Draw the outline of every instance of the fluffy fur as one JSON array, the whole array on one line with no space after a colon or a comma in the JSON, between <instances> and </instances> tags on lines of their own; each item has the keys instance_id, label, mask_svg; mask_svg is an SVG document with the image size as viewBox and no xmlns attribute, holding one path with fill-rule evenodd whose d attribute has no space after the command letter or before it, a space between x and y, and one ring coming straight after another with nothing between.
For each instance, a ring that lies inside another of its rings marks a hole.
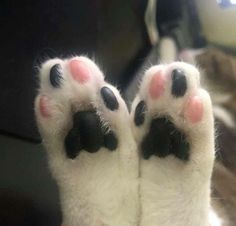
<instances>
[{"instance_id":1,"label":"fluffy fur","mask_svg":"<svg viewBox=\"0 0 236 226\"><path fill-rule=\"evenodd\" d=\"M211 47L199 50L185 50L180 53L179 58L185 61L199 65L202 70L202 83L209 90L213 104L213 110L216 121L217 136L216 137L217 146L216 148L218 157L213 172L213 205L221 219L220 221L223 226L234 226L236 221L235 215L236 207L236 196L235 187L236 181L235 174L236 170L235 146L235 138L236 100L235 90L236 80L236 58L232 55L215 48L209 48Z\"/></svg>"},{"instance_id":2,"label":"fluffy fur","mask_svg":"<svg viewBox=\"0 0 236 226\"><path fill-rule=\"evenodd\" d=\"M146 73L141 84L140 89L133 103L130 116L124 102L115 88L104 81L102 72L92 61L84 57L77 57L87 65L93 76L86 84L80 84L73 80L68 69L68 60L62 60L58 59L50 60L43 64L40 71L40 88L35 103L36 117L45 146L47 150L50 169L58 184L60 191L63 215L63 223L67 226L180 226L209 226L210 196L210 185L214 156L214 134L211 101L207 92L200 87L198 70L194 67L187 64L178 62L170 64L151 67ZM119 145L116 151L111 152L102 147L97 153L81 152L78 157L73 160L67 158L64 149L64 139L72 125L72 117L75 112L89 109L95 109L102 119L105 126L112 129L118 137ZM139 143L148 130L148 126L153 117L168 114L177 128L181 128L185 133L190 144L190 159L187 163L172 156L161 158L153 156L148 160L143 160L139 154ZM163 67L167 76L171 70L177 67L182 69L186 75L188 86L187 94L183 97L177 99L172 97L170 93L170 78L167 78L166 88L164 93L158 101L153 101L147 94L150 79L159 67ZM204 111L202 120L195 124L188 122L183 115L184 108L189 96L196 94L202 99ZM114 93L119 103L119 110L110 112L104 105L99 92L103 86L108 86ZM146 114L145 124L140 128L135 127L133 123L134 109L141 98L145 100L148 106ZM58 89L51 87L48 79L50 68L58 62L62 67L63 83L62 87ZM39 106L39 98L46 95L49 100L48 105L51 115L50 117L42 117Z\"/></svg>"},{"instance_id":3,"label":"fluffy fur","mask_svg":"<svg viewBox=\"0 0 236 226\"><path fill-rule=\"evenodd\" d=\"M86 58L80 57L78 59L83 61L88 67L93 75L88 83L81 85L73 80L69 73L67 65L68 61L64 61L57 59L49 61L42 65L40 74L41 84L38 96L36 100L36 115L41 134L48 153L49 166L58 184L61 198L63 217L63 224L70 226L103 226L107 225L120 226L129 226L137 225L139 212L138 187L138 160L135 143L131 131L129 116L126 105L115 88L105 82L103 78L103 74L93 62ZM109 126L117 135L119 142L119 146L117 150L112 152L103 148L96 153L81 152L79 156L73 160L67 158L65 153L64 144L64 139L72 125L72 117L75 112L94 108L103 120L105 126ZM108 86L114 92L119 103L119 109L114 112L108 110L104 105L99 93L102 86ZM62 88L56 89L50 86L48 78L50 69L55 63L60 63L62 67L63 81ZM40 114L39 105L39 98L46 95L50 99L49 106L51 113L51 117L45 118Z\"/></svg>"},{"instance_id":4,"label":"fluffy fur","mask_svg":"<svg viewBox=\"0 0 236 226\"><path fill-rule=\"evenodd\" d=\"M207 92L200 88L199 77L199 72L192 66L181 62L177 62L169 65L162 65L151 67L146 73L141 84L140 90L133 104L131 113L132 115L139 100L145 100L147 104L147 108L145 126L140 128L133 126L133 128L137 143L139 143L147 132L151 119L157 116L168 115L172 120L174 124L186 134L190 143L190 160L186 163L172 156L164 158L158 158L154 155L148 160L141 160L140 165L140 191L142 211L140 226L171 226L169 225L181 226L185 225L192 226L205 226L209 225L208 216L210 205L210 183L214 157L214 136L212 111L210 98ZM199 95L203 102L204 108L204 116L200 123L193 124L189 123L184 117L184 109L189 97L194 94ZM171 80L168 76L170 71L175 68L179 68L185 71L188 85L188 90L184 97L176 99L170 93ZM151 100L147 92L151 77L161 68L167 77L165 93L157 100Z\"/></svg>"}]
</instances>

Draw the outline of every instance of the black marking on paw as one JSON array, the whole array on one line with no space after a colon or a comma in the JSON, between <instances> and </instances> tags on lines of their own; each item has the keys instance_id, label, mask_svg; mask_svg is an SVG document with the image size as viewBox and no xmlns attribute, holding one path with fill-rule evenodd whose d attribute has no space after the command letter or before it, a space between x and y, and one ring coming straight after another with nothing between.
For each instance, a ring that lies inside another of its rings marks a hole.
<instances>
[{"instance_id":1,"label":"black marking on paw","mask_svg":"<svg viewBox=\"0 0 236 226\"><path fill-rule=\"evenodd\" d=\"M145 119L145 117L146 105L144 101L142 101L144 100L140 101L135 110L134 121L137 127L138 126L139 126L143 124Z\"/></svg>"},{"instance_id":2,"label":"black marking on paw","mask_svg":"<svg viewBox=\"0 0 236 226\"><path fill-rule=\"evenodd\" d=\"M77 128L72 128L67 135L65 139L65 144L66 154L68 158L74 159L82 149L79 136L79 132Z\"/></svg>"},{"instance_id":3,"label":"black marking on paw","mask_svg":"<svg viewBox=\"0 0 236 226\"><path fill-rule=\"evenodd\" d=\"M188 142L186 140L186 136L185 138L184 134L177 130L175 130L171 137L171 153L175 155L178 158L184 160L188 160L189 158L189 151L190 147Z\"/></svg>"},{"instance_id":4,"label":"black marking on paw","mask_svg":"<svg viewBox=\"0 0 236 226\"><path fill-rule=\"evenodd\" d=\"M116 97L111 89L107 87L103 87L101 90L101 95L106 106L106 107L112 111L117 110L119 106L118 102L116 98Z\"/></svg>"},{"instance_id":5,"label":"black marking on paw","mask_svg":"<svg viewBox=\"0 0 236 226\"><path fill-rule=\"evenodd\" d=\"M141 144L142 155L144 159L149 159L153 154L154 156L155 152L153 141L151 136L146 136L143 140Z\"/></svg>"},{"instance_id":6,"label":"black marking on paw","mask_svg":"<svg viewBox=\"0 0 236 226\"><path fill-rule=\"evenodd\" d=\"M76 113L73 118L73 127L68 133L65 139L65 144L66 154L69 158L74 159L79 154L82 149L90 153L94 153L98 151L101 147L105 147L112 151L116 149L118 145L118 140L114 132L110 131L106 133L99 116L97 115L95 111L82 111Z\"/></svg>"},{"instance_id":7,"label":"black marking on paw","mask_svg":"<svg viewBox=\"0 0 236 226\"><path fill-rule=\"evenodd\" d=\"M102 124L99 117L95 112L91 111L85 111L81 112L77 112L74 117L74 126L78 129L82 148L91 153L97 152L99 148L103 145L104 137L102 129Z\"/></svg>"},{"instance_id":8,"label":"black marking on paw","mask_svg":"<svg viewBox=\"0 0 236 226\"><path fill-rule=\"evenodd\" d=\"M154 120L153 120L150 127L150 132L152 135L153 144L154 148L154 154L160 157L165 157L170 154L170 147L171 143L170 136L168 135L169 133L172 129L172 125L169 120L168 120L165 118L158 118Z\"/></svg>"},{"instance_id":9,"label":"black marking on paw","mask_svg":"<svg viewBox=\"0 0 236 226\"><path fill-rule=\"evenodd\" d=\"M165 118L157 118L152 120L148 134L146 136L143 141L141 146L144 158L147 159L153 155L156 155L160 157L165 157L170 154L170 142L171 144L169 133L171 129L171 126L170 121Z\"/></svg>"},{"instance_id":10,"label":"black marking on paw","mask_svg":"<svg viewBox=\"0 0 236 226\"><path fill-rule=\"evenodd\" d=\"M106 135L105 133L104 140L104 146L107 148L112 151L116 149L118 145L118 141L116 137L116 136L113 131L109 131Z\"/></svg>"},{"instance_id":11,"label":"black marking on paw","mask_svg":"<svg viewBox=\"0 0 236 226\"><path fill-rule=\"evenodd\" d=\"M171 121L165 117L161 117L163 118L157 118L152 120L149 131L144 138L141 144L141 147L142 155L144 159L148 159L153 155L155 155L161 158L163 158L171 154L175 155L178 158L182 160L188 160L189 156L189 145L186 141L185 137L183 133L177 129Z\"/></svg>"},{"instance_id":12,"label":"black marking on paw","mask_svg":"<svg viewBox=\"0 0 236 226\"><path fill-rule=\"evenodd\" d=\"M186 92L187 88L187 84L186 77L183 71L179 69L174 69L172 72L172 91L171 91L173 96L178 97L183 97Z\"/></svg>"},{"instance_id":13,"label":"black marking on paw","mask_svg":"<svg viewBox=\"0 0 236 226\"><path fill-rule=\"evenodd\" d=\"M61 68L60 64L56 64L51 68L50 73L50 77L49 75L51 85L55 88L59 88L60 87L62 78L61 73Z\"/></svg>"}]
</instances>

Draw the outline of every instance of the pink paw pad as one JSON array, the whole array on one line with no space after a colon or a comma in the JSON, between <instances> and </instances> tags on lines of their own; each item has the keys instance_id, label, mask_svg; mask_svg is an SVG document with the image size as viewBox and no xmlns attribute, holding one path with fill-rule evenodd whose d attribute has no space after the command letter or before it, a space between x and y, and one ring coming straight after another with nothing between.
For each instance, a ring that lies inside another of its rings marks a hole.
<instances>
[{"instance_id":1,"label":"pink paw pad","mask_svg":"<svg viewBox=\"0 0 236 226\"><path fill-rule=\"evenodd\" d=\"M197 123L197 122L201 121L201 120L203 116L203 105L202 101L199 96L194 96L190 98L187 104L185 111L185 117L193 123Z\"/></svg>"},{"instance_id":2,"label":"pink paw pad","mask_svg":"<svg viewBox=\"0 0 236 226\"><path fill-rule=\"evenodd\" d=\"M39 100L39 108L41 115L45 118L47 118L51 116L51 114L49 108L49 98L46 96L41 96Z\"/></svg>"},{"instance_id":3,"label":"pink paw pad","mask_svg":"<svg viewBox=\"0 0 236 226\"><path fill-rule=\"evenodd\" d=\"M84 83L88 81L90 77L90 71L88 67L85 63L80 60L76 59L72 59L69 63L69 68L72 75L75 80L83 84Z\"/></svg>"},{"instance_id":4,"label":"pink paw pad","mask_svg":"<svg viewBox=\"0 0 236 226\"><path fill-rule=\"evenodd\" d=\"M166 80L164 76L161 71L160 71L156 73L152 78L150 83L149 90L150 95L153 99L157 99L163 94L164 90L165 80Z\"/></svg>"}]
</instances>

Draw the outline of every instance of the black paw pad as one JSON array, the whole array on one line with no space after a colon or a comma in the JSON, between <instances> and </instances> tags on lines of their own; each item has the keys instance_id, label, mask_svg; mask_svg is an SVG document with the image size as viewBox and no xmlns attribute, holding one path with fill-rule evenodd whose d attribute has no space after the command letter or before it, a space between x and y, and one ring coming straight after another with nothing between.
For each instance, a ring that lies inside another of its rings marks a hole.
<instances>
[{"instance_id":1,"label":"black paw pad","mask_svg":"<svg viewBox=\"0 0 236 226\"><path fill-rule=\"evenodd\" d=\"M101 95L106 106L106 107L112 111L117 110L119 106L118 102L116 98L116 97L111 89L107 87L103 87L101 90Z\"/></svg>"},{"instance_id":2,"label":"black paw pad","mask_svg":"<svg viewBox=\"0 0 236 226\"><path fill-rule=\"evenodd\" d=\"M95 111L81 111L83 112L78 112L74 115L73 120L73 127L68 133L65 139L65 147L67 156L72 159L76 158L80 151L84 150L90 153L94 153L98 151L101 147L105 147L112 151L116 149L118 145L118 141L113 131L109 131L109 133L105 133L105 129L103 128L102 123L99 116L97 115Z\"/></svg>"},{"instance_id":3,"label":"black paw pad","mask_svg":"<svg viewBox=\"0 0 236 226\"><path fill-rule=\"evenodd\" d=\"M61 73L61 68L60 64L56 64L51 68L49 78L50 78L50 82L53 87L58 88L60 87L62 78Z\"/></svg>"},{"instance_id":4,"label":"black paw pad","mask_svg":"<svg viewBox=\"0 0 236 226\"><path fill-rule=\"evenodd\" d=\"M115 132L109 131L109 133L105 134L104 139L104 146L110 150L112 151L116 149L118 145L118 141L115 134L113 133Z\"/></svg>"},{"instance_id":5,"label":"black paw pad","mask_svg":"<svg viewBox=\"0 0 236 226\"><path fill-rule=\"evenodd\" d=\"M145 136L141 144L141 148L142 154L144 159L148 159L153 155L155 155L161 158L163 158L171 154L175 155L178 158L182 160L188 160L189 156L189 145L186 141L184 134L179 131L174 125L171 121L164 117L162 118L157 118L152 120L148 134Z\"/></svg>"},{"instance_id":6,"label":"black paw pad","mask_svg":"<svg viewBox=\"0 0 236 226\"><path fill-rule=\"evenodd\" d=\"M81 147L87 151L91 153L98 151L98 149L102 146L103 142L103 137L102 124L99 117L95 112L91 111L82 111L84 112L79 112L74 115L74 127L78 129L79 133Z\"/></svg>"},{"instance_id":7,"label":"black paw pad","mask_svg":"<svg viewBox=\"0 0 236 226\"><path fill-rule=\"evenodd\" d=\"M175 130L171 137L171 153L172 153L178 158L184 160L188 160L189 158L189 151L190 147L188 141L187 143L186 138L184 134L177 130Z\"/></svg>"},{"instance_id":8,"label":"black paw pad","mask_svg":"<svg viewBox=\"0 0 236 226\"><path fill-rule=\"evenodd\" d=\"M67 135L65 139L65 144L66 154L68 158L74 159L78 154L82 148L80 144L81 143L80 141L79 132L77 128L72 128Z\"/></svg>"},{"instance_id":9,"label":"black paw pad","mask_svg":"<svg viewBox=\"0 0 236 226\"><path fill-rule=\"evenodd\" d=\"M146 105L144 101L140 101L135 110L134 121L136 126L139 126L143 124L145 119L145 117Z\"/></svg>"},{"instance_id":10,"label":"black paw pad","mask_svg":"<svg viewBox=\"0 0 236 226\"><path fill-rule=\"evenodd\" d=\"M184 95L186 92L187 88L187 84L186 77L183 71L179 69L174 69L172 72L172 95L176 97L180 97L184 96Z\"/></svg>"}]
</instances>

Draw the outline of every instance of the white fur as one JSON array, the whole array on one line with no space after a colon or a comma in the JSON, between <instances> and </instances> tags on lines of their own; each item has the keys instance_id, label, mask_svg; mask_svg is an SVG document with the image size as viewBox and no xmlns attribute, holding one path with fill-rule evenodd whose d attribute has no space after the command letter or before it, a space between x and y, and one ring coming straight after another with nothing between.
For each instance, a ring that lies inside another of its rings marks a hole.
<instances>
[{"instance_id":1,"label":"white fur","mask_svg":"<svg viewBox=\"0 0 236 226\"><path fill-rule=\"evenodd\" d=\"M169 63L175 61L177 54L177 47L174 39L170 37L166 36L168 37L164 37L160 40L159 49L159 57L161 62Z\"/></svg>"},{"instance_id":2,"label":"white fur","mask_svg":"<svg viewBox=\"0 0 236 226\"><path fill-rule=\"evenodd\" d=\"M209 226L209 221L208 217L210 205L210 183L214 157L214 138L213 119L211 103L208 93L200 88L199 77L199 72L195 67L181 62L177 62L167 65L160 65L151 67L146 73L140 86L140 90L133 103L131 114L134 118L134 112L137 105L140 100L144 100L147 104L147 108L144 125L137 127L133 124L133 129L137 143L141 143L144 136L147 132L152 118L165 115L169 116L176 127L184 131L190 144L190 160L185 162L171 155L164 158L153 156L148 160L141 159L140 168L140 175L141 179L140 183L141 213L141 221L140 226ZM195 124L191 124L184 116L184 109L189 97L193 95L198 95L203 102L204 113L201 121ZM176 98L171 95L171 81L170 77L171 71L175 68L179 68L184 71L187 79L188 89L184 97ZM151 99L148 90L152 76L161 68L167 79L164 93L159 99L155 100Z\"/></svg>"},{"instance_id":3,"label":"white fur","mask_svg":"<svg viewBox=\"0 0 236 226\"><path fill-rule=\"evenodd\" d=\"M223 224L223 222L217 215L214 211L214 210L210 208L209 215L209 226L222 226Z\"/></svg>"},{"instance_id":4,"label":"white fur","mask_svg":"<svg viewBox=\"0 0 236 226\"><path fill-rule=\"evenodd\" d=\"M210 182L214 157L214 135L211 103L208 93L200 88L199 73L197 69L187 64L178 62L167 65L161 65L152 67L147 71L140 88L139 92L132 105L132 110L129 116L126 106L118 91L112 86L106 83L100 70L92 61L84 57L79 57L88 67L93 76L88 83L82 85L73 80L68 69L68 60L62 60L58 59L50 60L43 64L40 71L40 88L35 103L35 109L38 125L47 150L50 169L58 184L60 192L63 215L63 223L67 226L208 226L208 217L210 205ZM90 153L83 151L73 160L66 157L64 146L65 137L72 126L72 117L75 112L89 109L95 109L102 119L105 126L111 128L118 137L119 143L117 150L111 152L104 148L95 153ZM164 158L152 157L148 160L139 159L139 151L137 147L148 130L152 118L164 114L168 114L176 126L185 132L191 147L190 161L184 162L172 156ZM189 96L196 94L202 99L204 107L204 114L201 122L194 124L189 123L183 116L183 110ZM181 68L187 76L188 90L184 97L176 99L170 95L170 73L176 67ZM155 72L160 66L168 78L163 96L157 101L153 101L148 94L148 88L150 80ZM100 95L100 90L104 85L112 89L119 103L119 110L111 111L105 107ZM133 125L134 109L141 99L146 101L148 107L144 125L138 128ZM63 82L61 88L53 88L49 82L49 72L51 67L58 62L62 67ZM49 105L51 113L50 117L42 117L39 111L39 99L43 94L50 99Z\"/></svg>"},{"instance_id":5,"label":"white fur","mask_svg":"<svg viewBox=\"0 0 236 226\"><path fill-rule=\"evenodd\" d=\"M138 188L138 159L136 151L136 145L132 135L128 112L124 102L115 88L105 83L102 73L94 63L85 57L78 58L88 65L93 78L85 84L80 84L73 79L68 70L68 60L63 61L58 59L51 60L42 65L40 73L41 86L35 104L36 115L41 134L48 153L49 164L53 175L59 186L63 216L63 224L70 226L105 226L109 225L120 226L132 226L137 225L139 211ZM78 157L73 160L66 157L64 146L64 139L72 125L72 118L74 113L80 110L86 110L91 108L96 109L104 123L104 126L108 126L114 131L118 138L119 142L117 151L110 151L103 148L96 153L81 152ZM100 95L100 89L104 86L108 86L115 94L119 103L119 110L111 112L105 107ZM49 73L50 69L55 63L59 63L62 67L63 82L61 88L52 88L49 82ZM39 99L41 95L46 95L50 100L50 108L52 112L52 116L48 118L42 117L39 111Z\"/></svg>"}]
</instances>

